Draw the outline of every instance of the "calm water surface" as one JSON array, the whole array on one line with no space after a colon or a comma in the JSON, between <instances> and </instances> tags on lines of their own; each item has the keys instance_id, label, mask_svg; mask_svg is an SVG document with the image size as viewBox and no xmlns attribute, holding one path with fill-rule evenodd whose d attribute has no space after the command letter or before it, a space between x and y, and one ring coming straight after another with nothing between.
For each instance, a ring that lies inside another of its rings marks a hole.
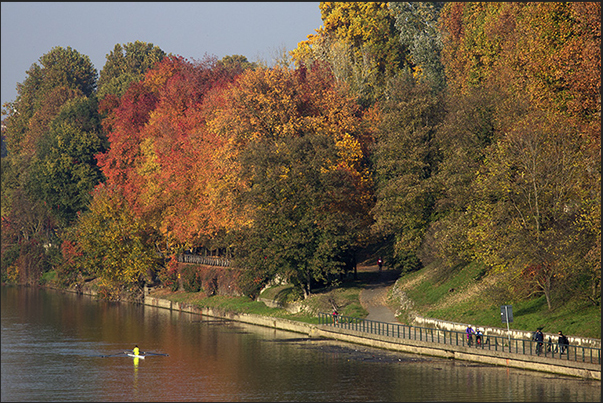
<instances>
[{"instance_id":1,"label":"calm water surface","mask_svg":"<svg viewBox=\"0 0 603 403\"><path fill-rule=\"evenodd\" d=\"M304 335L139 305L100 302L89 297L47 290L1 286L1 401L279 401L381 401L578 402L601 401L601 382L422 356L397 353L327 340L309 339ZM101 357L131 349L137 343L142 350L170 354L166 356L152 356L139 360L123 356Z\"/></svg>"}]
</instances>

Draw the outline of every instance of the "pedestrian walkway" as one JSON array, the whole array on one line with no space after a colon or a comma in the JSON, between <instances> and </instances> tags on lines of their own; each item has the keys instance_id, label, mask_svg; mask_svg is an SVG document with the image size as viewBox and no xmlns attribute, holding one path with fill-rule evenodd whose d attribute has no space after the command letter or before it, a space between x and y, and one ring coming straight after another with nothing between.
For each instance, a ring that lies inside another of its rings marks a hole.
<instances>
[{"instance_id":1,"label":"pedestrian walkway","mask_svg":"<svg viewBox=\"0 0 603 403\"><path fill-rule=\"evenodd\" d=\"M361 304L368 312L366 319L380 322L399 323L395 316L395 312L387 303L387 294L390 289L395 283L399 275L398 271L383 269L378 279L360 292L359 299ZM378 266L368 266L363 269L367 271L378 271Z\"/></svg>"}]
</instances>

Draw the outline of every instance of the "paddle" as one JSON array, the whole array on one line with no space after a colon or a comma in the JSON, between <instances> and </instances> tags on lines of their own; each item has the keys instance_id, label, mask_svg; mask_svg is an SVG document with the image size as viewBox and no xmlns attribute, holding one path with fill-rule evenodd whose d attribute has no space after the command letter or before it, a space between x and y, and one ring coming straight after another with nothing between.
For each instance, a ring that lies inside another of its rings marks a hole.
<instances>
[{"instance_id":1,"label":"paddle","mask_svg":"<svg viewBox=\"0 0 603 403\"><path fill-rule=\"evenodd\" d=\"M152 355L165 356L169 356L168 354L162 353L145 352L144 352L141 354L148 355Z\"/></svg>"},{"instance_id":2,"label":"paddle","mask_svg":"<svg viewBox=\"0 0 603 403\"><path fill-rule=\"evenodd\" d=\"M127 352L123 352L114 354L106 355L101 355L101 357L110 357L117 356L125 354L127 354Z\"/></svg>"}]
</instances>

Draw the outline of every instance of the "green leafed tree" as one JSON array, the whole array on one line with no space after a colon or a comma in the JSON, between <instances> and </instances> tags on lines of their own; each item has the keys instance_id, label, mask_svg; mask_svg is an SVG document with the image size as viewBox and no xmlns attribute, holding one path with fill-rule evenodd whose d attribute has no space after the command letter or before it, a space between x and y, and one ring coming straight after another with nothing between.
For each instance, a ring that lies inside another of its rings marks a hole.
<instances>
[{"instance_id":1,"label":"green leafed tree","mask_svg":"<svg viewBox=\"0 0 603 403\"><path fill-rule=\"evenodd\" d=\"M441 32L438 28L438 20L440 11L445 3L441 2L390 2L389 7L394 15L395 25L400 34L400 42L408 49L414 68L414 76L420 81L426 81L436 91L442 90L445 85L444 69L440 59L443 45L441 36Z\"/></svg>"},{"instance_id":2,"label":"green leafed tree","mask_svg":"<svg viewBox=\"0 0 603 403\"><path fill-rule=\"evenodd\" d=\"M152 68L166 56L165 52L153 44L140 41L136 41L122 45L117 43L112 52L106 55L106 60L105 64L100 72L100 76L98 80L98 98L103 99L106 95L111 94L120 97L125 93L131 83L140 81L143 78L146 71Z\"/></svg>"},{"instance_id":3,"label":"green leafed tree","mask_svg":"<svg viewBox=\"0 0 603 403\"><path fill-rule=\"evenodd\" d=\"M417 83L415 79L409 75L392 82L388 92L388 101L383 104L381 124L375 135L375 143L372 156L376 187L375 195L376 203L372 211L375 219L373 230L377 236L392 239L394 244L394 265L407 270L419 269L419 263L416 255L427 228L431 221L435 205L436 194L432 178L438 162L438 151L434 144L435 131L439 124L443 113L440 98L433 95L429 86L425 83Z\"/></svg>"},{"instance_id":4,"label":"green leafed tree","mask_svg":"<svg viewBox=\"0 0 603 403\"><path fill-rule=\"evenodd\" d=\"M32 167L32 179L29 185L30 191L36 198L45 202L63 227L69 226L75 220L77 212L86 210L91 200L91 193L95 186L104 179L97 165L95 155L107 148L106 140L100 133L100 123L97 116L95 99L81 98L76 98L64 105L59 114L53 121L48 130L40 142L39 149Z\"/></svg>"},{"instance_id":5,"label":"green leafed tree","mask_svg":"<svg viewBox=\"0 0 603 403\"><path fill-rule=\"evenodd\" d=\"M62 146L77 148L76 139L65 139L62 143L52 138L60 133L52 129L60 127L59 122L67 122L83 131L94 131L99 124L94 101L97 73L88 57L71 48L55 47L28 70L25 81L17 85L18 93L16 101L5 105L5 113L7 155L2 160L2 217L8 219L13 230L29 232L32 227L27 223L44 222L42 226L35 226L37 233L28 235L46 248L44 262L55 249L59 229L74 217L73 209L85 208L85 200L75 206L67 196L62 206L53 203L63 196L66 189L76 186L81 197L85 198L87 193L99 180L84 173L78 176L64 175L59 177L48 175L48 163L53 164L52 158L61 158L61 154L66 152ZM77 156L79 161L86 161L89 169L94 170L91 158L96 149L82 149ZM20 207L24 205L36 206L26 215ZM70 136L76 134L72 131L59 134ZM78 105L89 105L78 112ZM27 256L29 252L21 250L21 256ZM88 182L86 186L82 186L83 177ZM38 218L28 217L34 213ZM30 252L38 254L33 247ZM72 211L64 215L66 209ZM74 166L71 173L78 169Z\"/></svg>"},{"instance_id":6,"label":"green leafed tree","mask_svg":"<svg viewBox=\"0 0 603 403\"><path fill-rule=\"evenodd\" d=\"M448 93L443 104L445 112L435 132L434 145L438 150L439 160L434 176L434 188L437 195L434 213L436 219L431 223L421 248L421 260L426 263L437 259L449 268L461 263L473 261L472 246L466 233L470 223L467 206L478 197L474 189L474 182L478 171L484 161L488 148L500 133L496 129L497 112L496 114L497 95L481 89L472 89L465 97Z\"/></svg>"}]
</instances>

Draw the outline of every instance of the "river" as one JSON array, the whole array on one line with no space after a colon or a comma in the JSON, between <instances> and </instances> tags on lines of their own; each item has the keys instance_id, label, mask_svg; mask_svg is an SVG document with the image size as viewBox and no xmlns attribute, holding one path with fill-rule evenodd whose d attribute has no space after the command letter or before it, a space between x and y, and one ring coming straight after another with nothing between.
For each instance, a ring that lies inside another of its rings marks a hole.
<instances>
[{"instance_id":1,"label":"river","mask_svg":"<svg viewBox=\"0 0 603 403\"><path fill-rule=\"evenodd\" d=\"M1 286L1 401L247 401L251 402L330 401L420 402L431 401L478 402L582 402L601 401L601 382L514 369L388 351L323 339L312 339L300 334L141 305L98 301L91 297L34 288ZM123 355L104 357L130 350L137 344L142 351L168 354L135 359Z\"/></svg>"}]
</instances>

